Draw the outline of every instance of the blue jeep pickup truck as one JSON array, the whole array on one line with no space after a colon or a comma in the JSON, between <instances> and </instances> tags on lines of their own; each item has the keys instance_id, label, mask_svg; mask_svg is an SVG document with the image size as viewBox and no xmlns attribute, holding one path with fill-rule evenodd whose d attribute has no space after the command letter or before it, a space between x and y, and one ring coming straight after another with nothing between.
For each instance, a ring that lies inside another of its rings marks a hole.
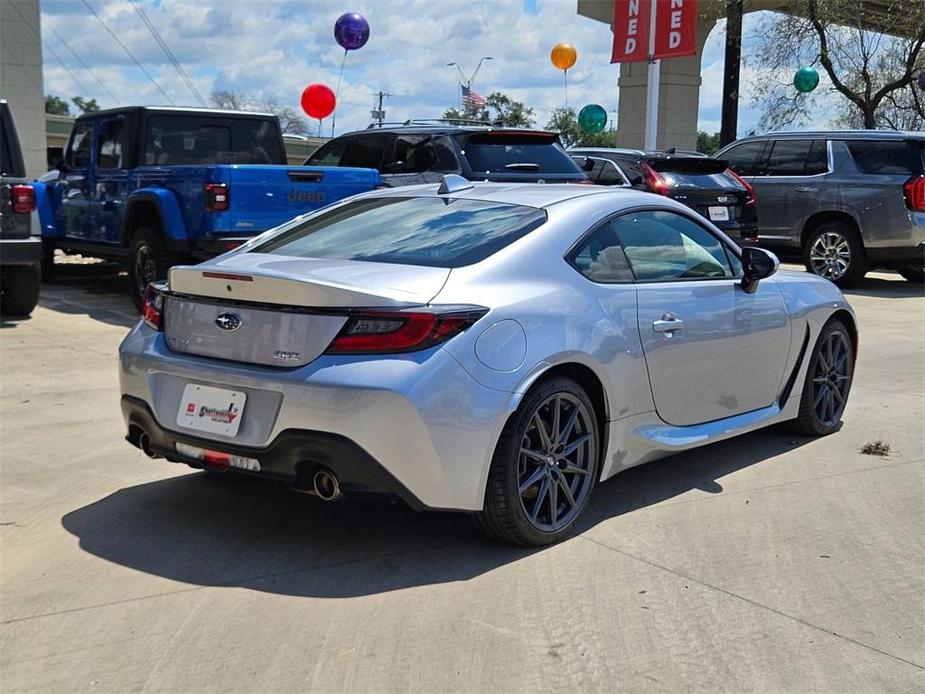
<instances>
[{"instance_id":1,"label":"blue jeep pickup truck","mask_svg":"<svg viewBox=\"0 0 925 694\"><path fill-rule=\"evenodd\" d=\"M76 120L62 161L34 185L44 247L43 271L47 278L52 269L55 249L127 263L132 298L140 305L148 282L164 278L170 265L194 262L229 250L249 238L298 215L379 185L379 173L372 169L287 166L278 119L270 114L203 109L131 107L89 113Z\"/></svg>"}]
</instances>

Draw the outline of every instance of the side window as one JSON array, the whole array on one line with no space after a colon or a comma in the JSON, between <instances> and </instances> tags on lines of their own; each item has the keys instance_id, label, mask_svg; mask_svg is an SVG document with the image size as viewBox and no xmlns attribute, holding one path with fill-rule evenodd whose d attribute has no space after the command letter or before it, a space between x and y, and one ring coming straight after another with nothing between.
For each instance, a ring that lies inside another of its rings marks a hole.
<instances>
[{"instance_id":1,"label":"side window","mask_svg":"<svg viewBox=\"0 0 925 694\"><path fill-rule=\"evenodd\" d=\"M871 174L881 174L908 175L913 174L914 150L905 141L888 141L857 140L845 142L858 168L862 173Z\"/></svg>"},{"instance_id":2,"label":"side window","mask_svg":"<svg viewBox=\"0 0 925 694\"><path fill-rule=\"evenodd\" d=\"M380 169L383 162L386 148L390 144L390 139L382 134L372 136L359 136L348 140L344 154L339 165L345 167L355 167Z\"/></svg>"},{"instance_id":3,"label":"side window","mask_svg":"<svg viewBox=\"0 0 925 694\"><path fill-rule=\"evenodd\" d=\"M619 170L614 163L608 160L600 159L593 159L593 167L588 173L589 178L594 182L601 185L625 185L625 181Z\"/></svg>"},{"instance_id":4,"label":"side window","mask_svg":"<svg viewBox=\"0 0 925 694\"><path fill-rule=\"evenodd\" d=\"M444 137L435 138L434 145L437 162L437 170L443 172L455 172L460 170L460 166L452 144L448 138Z\"/></svg>"},{"instance_id":5,"label":"side window","mask_svg":"<svg viewBox=\"0 0 925 694\"><path fill-rule=\"evenodd\" d=\"M622 158L617 158L617 163L620 167L632 186L645 185L645 176L637 160Z\"/></svg>"},{"instance_id":6,"label":"side window","mask_svg":"<svg viewBox=\"0 0 925 694\"><path fill-rule=\"evenodd\" d=\"M825 140L814 140L810 148L804 171L804 175L814 175L828 173L828 157L827 144Z\"/></svg>"},{"instance_id":7,"label":"side window","mask_svg":"<svg viewBox=\"0 0 925 694\"><path fill-rule=\"evenodd\" d=\"M75 126L68 155L67 166L74 169L80 169L89 167L92 147L93 125L88 122L79 124Z\"/></svg>"},{"instance_id":8,"label":"side window","mask_svg":"<svg viewBox=\"0 0 925 694\"><path fill-rule=\"evenodd\" d=\"M633 275L622 247L611 223L607 222L592 232L576 250L569 256L569 261L579 272L592 281L602 283L629 281L633 279Z\"/></svg>"},{"instance_id":9,"label":"side window","mask_svg":"<svg viewBox=\"0 0 925 694\"><path fill-rule=\"evenodd\" d=\"M805 170L813 140L779 140L774 143L768 159L766 175L773 176L800 176L805 175Z\"/></svg>"},{"instance_id":10,"label":"side window","mask_svg":"<svg viewBox=\"0 0 925 694\"><path fill-rule=\"evenodd\" d=\"M97 167L107 169L118 169L123 167L123 138L125 130L123 118L104 120L101 125L97 153Z\"/></svg>"},{"instance_id":11,"label":"side window","mask_svg":"<svg viewBox=\"0 0 925 694\"><path fill-rule=\"evenodd\" d=\"M735 146L720 156L723 160L727 161L732 169L741 176L750 176L759 175L765 146L765 141L754 141Z\"/></svg>"},{"instance_id":12,"label":"side window","mask_svg":"<svg viewBox=\"0 0 925 694\"><path fill-rule=\"evenodd\" d=\"M383 168L386 172L399 173L420 173L431 170L436 166L437 161L431 136L410 135L396 137L392 156L388 158Z\"/></svg>"},{"instance_id":13,"label":"side window","mask_svg":"<svg viewBox=\"0 0 925 694\"><path fill-rule=\"evenodd\" d=\"M342 139L332 141L324 145L311 155L304 164L308 166L339 166L346 147L346 141Z\"/></svg>"},{"instance_id":14,"label":"side window","mask_svg":"<svg viewBox=\"0 0 925 694\"><path fill-rule=\"evenodd\" d=\"M698 224L682 215L667 211L642 211L621 216L614 220L613 226L625 252L637 280L645 281L662 280L721 278L734 276L725 250L719 240Z\"/></svg>"}]
</instances>

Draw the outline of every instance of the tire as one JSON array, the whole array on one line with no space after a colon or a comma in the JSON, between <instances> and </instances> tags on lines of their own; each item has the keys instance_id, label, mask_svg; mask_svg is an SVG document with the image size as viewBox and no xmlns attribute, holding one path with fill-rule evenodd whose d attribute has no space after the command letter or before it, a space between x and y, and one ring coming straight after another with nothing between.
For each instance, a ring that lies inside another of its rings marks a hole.
<instances>
[{"instance_id":1,"label":"tire","mask_svg":"<svg viewBox=\"0 0 925 694\"><path fill-rule=\"evenodd\" d=\"M4 317L25 317L30 315L38 303L41 279L39 265L7 266L0 273L0 314Z\"/></svg>"},{"instance_id":2,"label":"tire","mask_svg":"<svg viewBox=\"0 0 925 694\"><path fill-rule=\"evenodd\" d=\"M925 269L921 266L906 266L897 270L902 277L911 283L920 284L925 283Z\"/></svg>"},{"instance_id":3,"label":"tire","mask_svg":"<svg viewBox=\"0 0 925 694\"><path fill-rule=\"evenodd\" d=\"M166 279L168 270L173 263L161 231L156 227L149 226L139 228L130 239L128 265L129 288L132 299L139 311L142 309L145 291L150 282Z\"/></svg>"},{"instance_id":4,"label":"tire","mask_svg":"<svg viewBox=\"0 0 925 694\"><path fill-rule=\"evenodd\" d=\"M811 233L803 248L803 261L808 272L827 278L842 289L853 286L863 278L869 268L863 244L856 230L844 222L833 221L822 224Z\"/></svg>"},{"instance_id":5,"label":"tire","mask_svg":"<svg viewBox=\"0 0 925 694\"><path fill-rule=\"evenodd\" d=\"M855 357L853 344L846 326L840 320L832 319L823 327L811 354L802 392L798 417L791 422L791 429L798 434L817 437L831 434L841 429L841 417L846 405L852 383Z\"/></svg>"},{"instance_id":6,"label":"tire","mask_svg":"<svg viewBox=\"0 0 925 694\"><path fill-rule=\"evenodd\" d=\"M597 480L600 455L600 434L594 406L585 391L570 378L556 377L538 383L525 396L520 406L505 425L494 454L488 477L483 510L474 516L476 523L485 533L507 543L524 546L542 546L560 541L573 533L577 521L587 504ZM559 422L559 436L550 436L555 421ZM556 408L559 412L558 421L555 416Z\"/></svg>"}]
</instances>

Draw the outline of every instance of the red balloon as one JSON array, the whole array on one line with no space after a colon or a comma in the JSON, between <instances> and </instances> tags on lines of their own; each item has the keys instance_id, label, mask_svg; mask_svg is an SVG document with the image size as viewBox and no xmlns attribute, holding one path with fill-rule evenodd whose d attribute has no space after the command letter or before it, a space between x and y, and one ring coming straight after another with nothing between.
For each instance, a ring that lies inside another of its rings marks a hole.
<instances>
[{"instance_id":1,"label":"red balloon","mask_svg":"<svg viewBox=\"0 0 925 694\"><path fill-rule=\"evenodd\" d=\"M301 105L303 110L310 118L321 119L328 117L334 111L336 104L336 98L334 92L324 84L314 83L307 86L304 90L301 97Z\"/></svg>"}]
</instances>

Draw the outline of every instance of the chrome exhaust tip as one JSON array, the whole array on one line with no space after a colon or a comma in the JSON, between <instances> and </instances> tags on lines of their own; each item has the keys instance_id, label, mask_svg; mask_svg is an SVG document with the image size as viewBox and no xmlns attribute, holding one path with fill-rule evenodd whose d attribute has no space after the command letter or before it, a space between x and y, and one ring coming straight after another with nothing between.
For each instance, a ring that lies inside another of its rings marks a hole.
<instances>
[{"instance_id":1,"label":"chrome exhaust tip","mask_svg":"<svg viewBox=\"0 0 925 694\"><path fill-rule=\"evenodd\" d=\"M142 430L138 438L138 446L142 451L146 455L151 459L155 459L160 457L153 449L149 435Z\"/></svg>"},{"instance_id":2,"label":"chrome exhaust tip","mask_svg":"<svg viewBox=\"0 0 925 694\"><path fill-rule=\"evenodd\" d=\"M313 492L319 498L325 501L332 501L338 498L341 493L338 479L334 473L326 469L322 468L317 471L313 478Z\"/></svg>"}]
</instances>

